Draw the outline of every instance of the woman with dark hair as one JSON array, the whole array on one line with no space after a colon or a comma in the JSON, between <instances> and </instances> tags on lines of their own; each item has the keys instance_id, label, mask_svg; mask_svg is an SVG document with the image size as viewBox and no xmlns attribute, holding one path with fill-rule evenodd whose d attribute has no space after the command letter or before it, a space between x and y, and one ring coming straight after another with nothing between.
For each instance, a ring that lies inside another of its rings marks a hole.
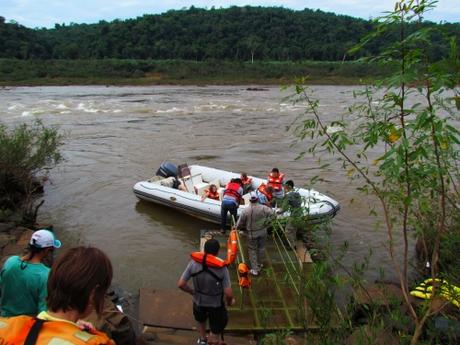
<instances>
[{"instance_id":1,"label":"woman with dark hair","mask_svg":"<svg viewBox=\"0 0 460 345\"><path fill-rule=\"evenodd\" d=\"M91 329L83 330L79 320L85 318L94 310L100 315L104 306L104 296L111 283L113 272L110 260L101 250L93 247L77 247L71 249L64 255L56 261L51 270L48 282L48 294L47 301L48 311L41 312L36 318L21 316L9 318L0 318L0 323L5 326L0 328L0 344L6 343L10 345L29 344L45 345L51 342L80 345L86 344L95 345L115 345L104 333Z\"/></svg>"},{"instance_id":2,"label":"woman with dark hair","mask_svg":"<svg viewBox=\"0 0 460 345\"><path fill-rule=\"evenodd\" d=\"M22 257L16 256L9 257L5 263L0 273L0 283L1 295L0 302L1 316L8 317L22 315L36 316L39 312L46 310L47 282L50 268L43 264L44 261L52 261L46 259L51 259L55 248L61 247L61 242L57 240L52 232L46 229L42 229L34 232L31 237L28 248L28 254Z\"/></svg>"}]
</instances>

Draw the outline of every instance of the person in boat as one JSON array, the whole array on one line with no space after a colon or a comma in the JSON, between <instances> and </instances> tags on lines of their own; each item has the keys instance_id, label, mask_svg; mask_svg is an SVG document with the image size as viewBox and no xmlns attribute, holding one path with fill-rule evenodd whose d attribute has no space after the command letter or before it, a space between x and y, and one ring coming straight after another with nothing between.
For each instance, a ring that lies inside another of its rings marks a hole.
<instances>
[{"instance_id":1,"label":"person in boat","mask_svg":"<svg viewBox=\"0 0 460 345\"><path fill-rule=\"evenodd\" d=\"M267 185L272 187L273 189L273 197L277 199L282 199L284 196L284 174L280 173L279 169L275 167L272 170L268 177L267 181Z\"/></svg>"},{"instance_id":2,"label":"person in boat","mask_svg":"<svg viewBox=\"0 0 460 345\"><path fill-rule=\"evenodd\" d=\"M22 315L27 315L34 316L46 309L47 283L50 270L43 262L51 262L54 250L61 247L61 242L57 240L52 232L46 229L42 229L34 232L30 239L28 247L28 254L24 256L12 256L7 259L0 273L0 285L1 293L0 302L1 316L8 317Z\"/></svg>"},{"instance_id":3,"label":"person in boat","mask_svg":"<svg viewBox=\"0 0 460 345\"><path fill-rule=\"evenodd\" d=\"M205 190L203 195L201 199L201 201L203 201L207 198L215 200L220 200L220 196L216 185L215 184L211 184L209 188L209 190Z\"/></svg>"},{"instance_id":4,"label":"person in boat","mask_svg":"<svg viewBox=\"0 0 460 345\"><path fill-rule=\"evenodd\" d=\"M240 178L233 178L227 185L224 191L221 206L221 232L225 233L225 231L227 220L227 215L229 212L236 222L237 214L237 210L241 201L243 193L242 182Z\"/></svg>"},{"instance_id":5,"label":"person in boat","mask_svg":"<svg viewBox=\"0 0 460 345\"><path fill-rule=\"evenodd\" d=\"M252 178L248 176L246 172L242 172L240 178L242 182L243 192L243 194L249 193L252 189Z\"/></svg>"},{"instance_id":6,"label":"person in boat","mask_svg":"<svg viewBox=\"0 0 460 345\"><path fill-rule=\"evenodd\" d=\"M267 184L262 183L259 187L256 192L259 202L259 203L267 206L270 207L272 206L273 196L273 188L270 186L265 185Z\"/></svg>"},{"instance_id":7,"label":"person in boat","mask_svg":"<svg viewBox=\"0 0 460 345\"><path fill-rule=\"evenodd\" d=\"M78 321L87 317L94 309L99 315L102 311L104 304L104 296L111 283L113 272L110 260L101 250L93 247L85 247L81 246L70 249L54 263L51 269L48 282L47 311L43 311L35 317L27 316L19 316L7 318L0 318L0 344L9 344L13 345L26 344L33 344L42 345L49 344L88 345L116 345L103 333L96 330L88 323Z\"/></svg>"},{"instance_id":8,"label":"person in boat","mask_svg":"<svg viewBox=\"0 0 460 345\"><path fill-rule=\"evenodd\" d=\"M171 188L178 189L183 191L187 191L187 190L182 182L178 178L174 176L170 176L170 177L165 178L160 181L160 184L163 186Z\"/></svg>"},{"instance_id":9,"label":"person in boat","mask_svg":"<svg viewBox=\"0 0 460 345\"><path fill-rule=\"evenodd\" d=\"M209 326L211 330L211 337L215 344L220 344L220 339L223 339L223 333L228 321L228 316L225 303L230 306L235 303L231 286L229 273L225 261L217 257L220 247L219 242L215 239L208 239L204 245L204 252L198 252L192 253L192 259L187 266L177 283L177 287L193 296L193 314L195 319L199 325L198 329L200 336L196 345L207 345L206 328L206 321L209 320ZM193 288L186 283L192 278Z\"/></svg>"},{"instance_id":10,"label":"person in boat","mask_svg":"<svg viewBox=\"0 0 460 345\"><path fill-rule=\"evenodd\" d=\"M302 198L298 191L294 190L294 183L291 179L285 182L285 197L281 208L284 212L288 210L290 214L285 230L285 234L291 246L295 248L298 235L302 235L304 237L303 231L306 225L304 220L302 206Z\"/></svg>"},{"instance_id":11,"label":"person in boat","mask_svg":"<svg viewBox=\"0 0 460 345\"><path fill-rule=\"evenodd\" d=\"M244 209L240 216L236 225L236 229L243 229L247 237L247 240L249 259L251 267L250 273L255 276L258 275L262 267L262 260L267 234L267 228L270 223L270 220L274 213L273 209L263 204L258 203L259 199L256 192L251 192L250 201L250 205Z\"/></svg>"}]
</instances>

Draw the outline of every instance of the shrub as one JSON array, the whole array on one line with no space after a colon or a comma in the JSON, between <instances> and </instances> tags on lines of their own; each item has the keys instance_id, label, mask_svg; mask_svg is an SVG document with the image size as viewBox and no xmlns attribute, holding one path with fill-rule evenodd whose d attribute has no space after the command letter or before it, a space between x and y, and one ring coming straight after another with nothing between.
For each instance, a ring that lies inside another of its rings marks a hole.
<instances>
[{"instance_id":1,"label":"shrub","mask_svg":"<svg viewBox=\"0 0 460 345\"><path fill-rule=\"evenodd\" d=\"M37 181L39 177L46 177L50 168L54 166L62 160L62 157L59 150L62 138L56 127L45 127L41 121L37 120L32 124L21 124L11 130L5 124L0 124L0 209L21 212L24 223L33 223L36 218L36 214L39 206L35 207L35 195L42 188L42 184Z\"/></svg>"}]
</instances>

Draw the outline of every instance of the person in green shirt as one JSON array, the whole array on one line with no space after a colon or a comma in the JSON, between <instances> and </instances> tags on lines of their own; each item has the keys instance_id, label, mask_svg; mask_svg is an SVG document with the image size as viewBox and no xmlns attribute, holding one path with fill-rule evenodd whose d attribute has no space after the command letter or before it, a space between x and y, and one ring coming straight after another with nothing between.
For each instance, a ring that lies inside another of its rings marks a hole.
<instances>
[{"instance_id":1,"label":"person in green shirt","mask_svg":"<svg viewBox=\"0 0 460 345\"><path fill-rule=\"evenodd\" d=\"M29 254L23 257L13 256L7 259L0 273L0 288L1 292L0 303L0 315L6 317L21 315L26 315L35 316L39 313L46 310L47 282L50 269L42 263L43 261L51 256L55 248L61 247L61 242L55 238L53 233L48 230L38 230L32 234L29 244Z\"/></svg>"}]
</instances>

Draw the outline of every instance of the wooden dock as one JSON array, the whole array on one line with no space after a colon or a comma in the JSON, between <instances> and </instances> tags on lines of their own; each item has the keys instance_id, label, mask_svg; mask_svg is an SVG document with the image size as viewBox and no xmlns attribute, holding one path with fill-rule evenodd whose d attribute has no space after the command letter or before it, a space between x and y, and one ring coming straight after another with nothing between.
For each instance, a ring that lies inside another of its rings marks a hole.
<instances>
[{"instance_id":1,"label":"wooden dock","mask_svg":"<svg viewBox=\"0 0 460 345\"><path fill-rule=\"evenodd\" d=\"M302 242L298 242L294 251L281 235L280 237L276 232L271 234L267 240L265 251L264 266L258 277L251 277L251 287L247 289L241 288L238 283L237 267L239 262L247 262L247 250L244 236L238 236L239 250L236 263L229 267L233 290L237 302L234 306L228 307L229 315L229 322L225 332L238 333L262 333L285 329L300 331L317 327L309 317L307 300L303 297L301 279L306 279L308 272L312 265L312 261ZM140 290L140 320L144 326L182 330L196 330L196 324L192 314L192 300L190 296L179 290L160 290L144 288ZM216 238L221 244L220 256L225 257L227 237L217 231L201 230L201 249L206 240L211 237Z\"/></svg>"}]
</instances>

